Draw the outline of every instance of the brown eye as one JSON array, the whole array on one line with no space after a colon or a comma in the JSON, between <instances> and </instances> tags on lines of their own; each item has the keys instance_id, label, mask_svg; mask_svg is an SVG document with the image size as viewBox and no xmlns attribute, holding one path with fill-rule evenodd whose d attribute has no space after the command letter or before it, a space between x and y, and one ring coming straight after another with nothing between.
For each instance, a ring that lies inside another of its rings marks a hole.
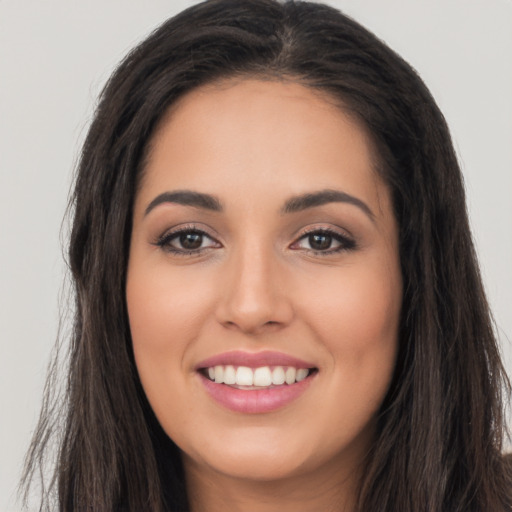
<instances>
[{"instance_id":1,"label":"brown eye","mask_svg":"<svg viewBox=\"0 0 512 512\"><path fill-rule=\"evenodd\" d=\"M188 255L199 254L203 251L208 249L221 247L221 244L212 238L206 233L200 230L194 229L184 229L169 233L162 236L156 243L162 250L179 255Z\"/></svg>"},{"instance_id":2,"label":"brown eye","mask_svg":"<svg viewBox=\"0 0 512 512\"><path fill-rule=\"evenodd\" d=\"M308 241L311 249L320 251L325 250L331 248L332 242L332 236L328 234L322 233L317 233L308 235Z\"/></svg>"},{"instance_id":3,"label":"brown eye","mask_svg":"<svg viewBox=\"0 0 512 512\"><path fill-rule=\"evenodd\" d=\"M347 236L337 232L329 230L319 229L305 234L290 246L293 250L301 249L318 254L327 255L332 254L346 250L352 250L356 248L356 244L355 241Z\"/></svg>"},{"instance_id":4,"label":"brown eye","mask_svg":"<svg viewBox=\"0 0 512 512\"><path fill-rule=\"evenodd\" d=\"M201 233L193 232L189 232L179 235L179 241L182 248L188 250L193 250L198 249L202 246L203 240L203 236Z\"/></svg>"}]
</instances>

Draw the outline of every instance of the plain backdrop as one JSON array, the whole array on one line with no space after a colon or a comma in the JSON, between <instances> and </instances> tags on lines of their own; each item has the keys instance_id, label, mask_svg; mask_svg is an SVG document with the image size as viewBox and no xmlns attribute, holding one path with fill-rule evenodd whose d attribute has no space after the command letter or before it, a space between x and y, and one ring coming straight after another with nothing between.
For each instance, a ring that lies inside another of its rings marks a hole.
<instances>
[{"instance_id":1,"label":"plain backdrop","mask_svg":"<svg viewBox=\"0 0 512 512\"><path fill-rule=\"evenodd\" d=\"M57 334L59 319L59 294L64 282L65 266L62 255L66 240L66 229L61 230L74 164L93 112L96 96L117 62L136 43L168 17L196 2L189 1L139 0L0 0L0 512L19 511L12 498L24 454L39 411L47 363ZM377 34L414 66L430 88L449 122L466 181L470 215L486 287L497 323L509 373L512 373L512 118L512 0L333 0L326 2L340 8Z\"/></svg>"}]
</instances>

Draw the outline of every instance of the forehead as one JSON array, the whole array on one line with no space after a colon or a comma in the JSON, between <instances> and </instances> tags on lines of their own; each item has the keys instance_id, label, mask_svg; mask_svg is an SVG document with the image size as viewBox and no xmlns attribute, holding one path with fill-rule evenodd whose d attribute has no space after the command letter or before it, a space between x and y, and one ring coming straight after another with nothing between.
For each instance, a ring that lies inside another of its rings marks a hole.
<instances>
[{"instance_id":1,"label":"forehead","mask_svg":"<svg viewBox=\"0 0 512 512\"><path fill-rule=\"evenodd\" d=\"M276 196L299 194L324 188L342 188L345 192L364 197L376 204L385 187L377 173L373 145L365 129L354 117L349 115L329 96L297 83L246 79L227 81L198 88L181 98L166 115L152 140L141 185L141 195L148 199L166 189L193 189L221 196L234 192L248 201L252 195L264 194L267 201Z\"/></svg>"}]
</instances>

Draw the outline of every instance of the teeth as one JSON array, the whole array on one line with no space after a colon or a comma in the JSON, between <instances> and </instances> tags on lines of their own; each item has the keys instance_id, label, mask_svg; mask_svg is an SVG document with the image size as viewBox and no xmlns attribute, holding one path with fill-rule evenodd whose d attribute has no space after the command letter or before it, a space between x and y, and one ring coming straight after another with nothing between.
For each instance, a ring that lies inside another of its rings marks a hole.
<instances>
[{"instance_id":1,"label":"teeth","mask_svg":"<svg viewBox=\"0 0 512 512\"><path fill-rule=\"evenodd\" d=\"M247 367L239 366L236 371L236 385L253 386L253 370Z\"/></svg>"},{"instance_id":2,"label":"teeth","mask_svg":"<svg viewBox=\"0 0 512 512\"><path fill-rule=\"evenodd\" d=\"M309 375L310 369L278 366L272 367L266 366L253 369L248 367L241 366L237 367L230 365L225 366L221 365L207 368L207 373L210 379L215 382L228 385L245 386L252 388L260 387L279 386L285 384L290 385L303 380Z\"/></svg>"},{"instance_id":3,"label":"teeth","mask_svg":"<svg viewBox=\"0 0 512 512\"><path fill-rule=\"evenodd\" d=\"M286 383L289 385L294 383L296 378L296 369L293 367L288 367L285 374Z\"/></svg>"},{"instance_id":4,"label":"teeth","mask_svg":"<svg viewBox=\"0 0 512 512\"><path fill-rule=\"evenodd\" d=\"M283 385L286 379L284 370L282 367L278 366L277 368L276 366L272 372L272 384L275 385Z\"/></svg>"},{"instance_id":5,"label":"teeth","mask_svg":"<svg viewBox=\"0 0 512 512\"><path fill-rule=\"evenodd\" d=\"M269 367L268 366L262 367L254 369L254 385L262 387L266 386L270 386L272 383L272 375Z\"/></svg>"},{"instance_id":6,"label":"teeth","mask_svg":"<svg viewBox=\"0 0 512 512\"><path fill-rule=\"evenodd\" d=\"M296 381L299 382L305 379L307 376L309 372L309 370L305 369L298 369L296 373Z\"/></svg>"},{"instance_id":7,"label":"teeth","mask_svg":"<svg viewBox=\"0 0 512 512\"><path fill-rule=\"evenodd\" d=\"M236 372L234 367L230 365L229 365L225 367L224 372L224 383L229 385L236 384Z\"/></svg>"},{"instance_id":8,"label":"teeth","mask_svg":"<svg viewBox=\"0 0 512 512\"><path fill-rule=\"evenodd\" d=\"M216 383L222 383L225 381L223 380L224 374L224 370L222 366L215 366L214 371L214 379Z\"/></svg>"}]
</instances>

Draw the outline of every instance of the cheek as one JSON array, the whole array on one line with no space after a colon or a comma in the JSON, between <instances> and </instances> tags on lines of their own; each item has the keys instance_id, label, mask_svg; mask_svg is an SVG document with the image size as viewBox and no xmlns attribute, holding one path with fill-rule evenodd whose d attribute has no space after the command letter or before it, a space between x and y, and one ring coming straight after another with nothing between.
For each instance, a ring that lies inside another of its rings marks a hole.
<instances>
[{"instance_id":1,"label":"cheek","mask_svg":"<svg viewBox=\"0 0 512 512\"><path fill-rule=\"evenodd\" d=\"M187 375L187 349L198 336L198 321L201 299L196 290L192 290L164 268L157 269L134 265L128 272L126 296L130 328L136 367L144 391L153 411L164 429L169 435L174 433L170 427L175 427L176 414L180 414L180 423L186 431L194 426L187 423L188 415L182 413L187 407L192 398L182 396L183 376Z\"/></svg>"},{"instance_id":2,"label":"cheek","mask_svg":"<svg viewBox=\"0 0 512 512\"><path fill-rule=\"evenodd\" d=\"M186 271L171 272L162 270L151 272L129 272L127 287L127 304L134 349L139 348L156 352L165 352L182 349L184 345L195 338L201 324L200 319L207 314L211 306L211 298L208 286L196 287L190 285L191 281ZM194 280L199 278L195 275Z\"/></svg>"},{"instance_id":3,"label":"cheek","mask_svg":"<svg viewBox=\"0 0 512 512\"><path fill-rule=\"evenodd\" d=\"M211 298L207 287L199 289L190 286L190 278L185 271L169 272L168 268L153 268L134 265L128 272L126 296L130 328L135 360L140 379L148 399L160 420L163 411L172 410L179 396L176 392L179 388L182 376L190 374L188 354L190 349L199 337L210 308Z\"/></svg>"},{"instance_id":4,"label":"cheek","mask_svg":"<svg viewBox=\"0 0 512 512\"><path fill-rule=\"evenodd\" d=\"M402 293L401 275L397 265L388 272L383 272L381 265L368 265L360 270L355 267L343 269L329 279L319 279L309 301L303 303L302 314L331 355L333 365L339 369L340 376L358 386L365 385L371 390L373 385L380 383L380 389L389 382L395 362Z\"/></svg>"},{"instance_id":5,"label":"cheek","mask_svg":"<svg viewBox=\"0 0 512 512\"><path fill-rule=\"evenodd\" d=\"M309 320L309 327L316 332L317 337L330 354L326 394L333 403L327 412L320 406L312 415L327 414L326 423L334 425L332 432L332 443L343 443L348 432L355 437L375 416L387 392L394 370L398 344L397 335L401 304L401 279L398 271L391 274L359 272L352 268L338 278L327 281L316 289L313 299L303 313Z\"/></svg>"}]
</instances>

